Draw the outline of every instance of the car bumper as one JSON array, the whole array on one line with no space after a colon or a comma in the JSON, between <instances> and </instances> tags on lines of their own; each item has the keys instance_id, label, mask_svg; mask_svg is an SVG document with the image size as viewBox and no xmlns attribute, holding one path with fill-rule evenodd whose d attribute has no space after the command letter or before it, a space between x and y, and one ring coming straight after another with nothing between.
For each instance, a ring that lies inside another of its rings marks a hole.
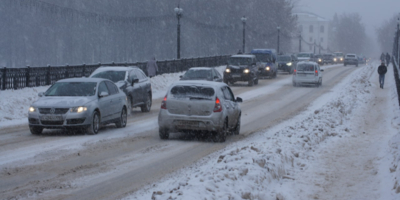
<instances>
[{"instance_id":1,"label":"car bumper","mask_svg":"<svg viewBox=\"0 0 400 200\"><path fill-rule=\"evenodd\" d=\"M223 127L223 113L213 113L208 116L193 116L181 115L173 114L162 108L159 113L158 120L158 124L160 129L167 129L172 132L176 132L189 130L198 131L220 131Z\"/></svg>"},{"instance_id":2,"label":"car bumper","mask_svg":"<svg viewBox=\"0 0 400 200\"><path fill-rule=\"evenodd\" d=\"M235 73L226 73L225 71L224 75L224 79L230 81L235 81L233 82L240 81L248 81L254 79L254 76L252 74L248 73L249 74L239 73L241 74Z\"/></svg>"},{"instance_id":3,"label":"car bumper","mask_svg":"<svg viewBox=\"0 0 400 200\"><path fill-rule=\"evenodd\" d=\"M301 84L317 84L319 82L319 78L318 76L310 78L302 78L294 76L292 80L294 82L292 83Z\"/></svg>"},{"instance_id":4,"label":"car bumper","mask_svg":"<svg viewBox=\"0 0 400 200\"><path fill-rule=\"evenodd\" d=\"M358 61L356 60L345 60L344 64L358 64Z\"/></svg>"},{"instance_id":5,"label":"car bumper","mask_svg":"<svg viewBox=\"0 0 400 200\"><path fill-rule=\"evenodd\" d=\"M291 69L291 66L289 66L285 64L279 64L278 66L278 70L280 70L287 71Z\"/></svg>"},{"instance_id":6,"label":"car bumper","mask_svg":"<svg viewBox=\"0 0 400 200\"><path fill-rule=\"evenodd\" d=\"M41 114L37 112L30 113L28 114L28 118L29 126L32 127L39 127L52 129L75 128L86 127L90 125L91 123L91 118L88 111L81 113L72 113L68 112L65 114Z\"/></svg>"}]
</instances>

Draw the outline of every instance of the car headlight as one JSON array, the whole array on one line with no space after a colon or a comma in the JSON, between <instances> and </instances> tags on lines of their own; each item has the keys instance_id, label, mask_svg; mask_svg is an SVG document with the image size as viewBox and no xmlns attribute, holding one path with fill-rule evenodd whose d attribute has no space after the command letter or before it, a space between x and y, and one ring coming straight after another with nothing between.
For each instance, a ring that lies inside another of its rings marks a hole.
<instances>
[{"instance_id":1,"label":"car headlight","mask_svg":"<svg viewBox=\"0 0 400 200\"><path fill-rule=\"evenodd\" d=\"M232 71L228 68L226 69L225 70L226 73L230 73Z\"/></svg>"},{"instance_id":2,"label":"car headlight","mask_svg":"<svg viewBox=\"0 0 400 200\"><path fill-rule=\"evenodd\" d=\"M291 66L293 64L290 62L286 64L288 65L286 66Z\"/></svg>"},{"instance_id":3,"label":"car headlight","mask_svg":"<svg viewBox=\"0 0 400 200\"><path fill-rule=\"evenodd\" d=\"M268 66L265 68L268 72L270 69L270 67Z\"/></svg>"},{"instance_id":4,"label":"car headlight","mask_svg":"<svg viewBox=\"0 0 400 200\"><path fill-rule=\"evenodd\" d=\"M242 72L247 73L251 72L250 71L249 69L246 69Z\"/></svg>"},{"instance_id":5,"label":"car headlight","mask_svg":"<svg viewBox=\"0 0 400 200\"><path fill-rule=\"evenodd\" d=\"M337 59L335 58L332 60L337 61Z\"/></svg>"},{"instance_id":6,"label":"car headlight","mask_svg":"<svg viewBox=\"0 0 400 200\"><path fill-rule=\"evenodd\" d=\"M75 107L70 109L70 112L79 113L87 111L87 107L83 107L82 106L78 107Z\"/></svg>"},{"instance_id":7,"label":"car headlight","mask_svg":"<svg viewBox=\"0 0 400 200\"><path fill-rule=\"evenodd\" d=\"M343 58L340 58L341 61L343 61Z\"/></svg>"},{"instance_id":8,"label":"car headlight","mask_svg":"<svg viewBox=\"0 0 400 200\"><path fill-rule=\"evenodd\" d=\"M36 108L31 106L30 108L29 106L29 112L35 112L37 109Z\"/></svg>"},{"instance_id":9,"label":"car headlight","mask_svg":"<svg viewBox=\"0 0 400 200\"><path fill-rule=\"evenodd\" d=\"M319 62L322 62L321 58L320 60L319 58Z\"/></svg>"}]
</instances>

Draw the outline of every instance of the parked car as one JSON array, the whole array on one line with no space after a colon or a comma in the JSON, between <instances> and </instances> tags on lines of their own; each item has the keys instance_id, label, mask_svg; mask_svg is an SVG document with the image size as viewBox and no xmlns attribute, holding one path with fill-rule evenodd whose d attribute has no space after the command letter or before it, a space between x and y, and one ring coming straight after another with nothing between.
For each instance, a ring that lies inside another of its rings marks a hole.
<instances>
[{"instance_id":1,"label":"parked car","mask_svg":"<svg viewBox=\"0 0 400 200\"><path fill-rule=\"evenodd\" d=\"M85 129L88 134L97 134L101 124L115 123L118 128L125 127L127 122L127 106L126 95L112 82L106 79L94 78L71 78L57 81L45 93L39 93L40 98L30 106L28 116L30 132L36 135L41 134L44 128L51 129Z\"/></svg>"},{"instance_id":2,"label":"parked car","mask_svg":"<svg viewBox=\"0 0 400 200\"><path fill-rule=\"evenodd\" d=\"M295 68L296 61L294 60L293 59L291 55L279 55L278 54L277 59L278 70L283 70L281 71L288 72L290 74L294 73L293 72L294 66Z\"/></svg>"},{"instance_id":3,"label":"parked car","mask_svg":"<svg viewBox=\"0 0 400 200\"><path fill-rule=\"evenodd\" d=\"M333 54L324 54L322 55L323 61L324 63L329 64L333 64L335 62L335 58Z\"/></svg>"},{"instance_id":4,"label":"parked car","mask_svg":"<svg viewBox=\"0 0 400 200\"><path fill-rule=\"evenodd\" d=\"M358 67L358 58L356 54L346 54L344 62L344 66L351 65L356 65L354 66Z\"/></svg>"},{"instance_id":5,"label":"parked car","mask_svg":"<svg viewBox=\"0 0 400 200\"><path fill-rule=\"evenodd\" d=\"M169 132L184 132L188 134L200 134L206 132L210 132L214 142L224 142L228 134L240 134L240 128L241 110L239 105L242 101L240 97L235 97L229 86L223 83L204 81L179 81L171 85L167 91L167 93L162 102L158 118L159 130L159 135L161 139L169 139Z\"/></svg>"},{"instance_id":6,"label":"parked car","mask_svg":"<svg viewBox=\"0 0 400 200\"><path fill-rule=\"evenodd\" d=\"M193 67L186 71L186 73L182 76L180 76L180 80L205 80L209 81L222 82L223 79L222 78L221 74L215 69L211 67Z\"/></svg>"},{"instance_id":7,"label":"parked car","mask_svg":"<svg viewBox=\"0 0 400 200\"><path fill-rule=\"evenodd\" d=\"M301 52L297 54L297 60L300 61L312 61L316 60L314 58L314 54L311 52Z\"/></svg>"},{"instance_id":8,"label":"parked car","mask_svg":"<svg viewBox=\"0 0 400 200\"><path fill-rule=\"evenodd\" d=\"M323 69L320 69L319 65L315 62L307 61L304 61L297 63L296 68L294 71L292 80L293 84L293 86L302 85L306 85L306 84L310 85L314 85L318 87L322 85L322 75Z\"/></svg>"},{"instance_id":9,"label":"parked car","mask_svg":"<svg viewBox=\"0 0 400 200\"><path fill-rule=\"evenodd\" d=\"M106 67L101 67L96 70L89 76L95 78L103 78L108 79L112 81L127 95L128 105L128 111L130 112L132 108L140 107L142 112L149 112L151 108L152 104L152 91L151 84L150 80L141 69L137 67L111 66L104 66Z\"/></svg>"},{"instance_id":10,"label":"parked car","mask_svg":"<svg viewBox=\"0 0 400 200\"><path fill-rule=\"evenodd\" d=\"M228 84L228 83L232 84L238 81L243 81L248 82L249 87L250 86L257 85L258 83L258 69L256 65L256 59L255 55L246 55L241 54L237 55L234 55L229 58L227 66L224 72L224 76L223 79L224 83Z\"/></svg>"},{"instance_id":11,"label":"parked car","mask_svg":"<svg viewBox=\"0 0 400 200\"><path fill-rule=\"evenodd\" d=\"M253 49L250 53L256 56L258 71L259 76L265 77L274 78L277 76L277 71L278 69L276 63L276 57L277 57L275 49Z\"/></svg>"},{"instance_id":12,"label":"parked car","mask_svg":"<svg viewBox=\"0 0 400 200\"><path fill-rule=\"evenodd\" d=\"M339 63L343 63L344 61L344 54L341 52L334 52L335 58L336 56L336 61L334 62Z\"/></svg>"}]
</instances>

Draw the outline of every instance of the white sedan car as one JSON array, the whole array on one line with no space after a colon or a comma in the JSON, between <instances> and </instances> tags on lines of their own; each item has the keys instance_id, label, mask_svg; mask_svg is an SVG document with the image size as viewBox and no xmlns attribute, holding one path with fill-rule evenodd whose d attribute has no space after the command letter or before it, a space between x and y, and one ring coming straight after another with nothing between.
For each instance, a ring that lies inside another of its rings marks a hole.
<instances>
[{"instance_id":1,"label":"white sedan car","mask_svg":"<svg viewBox=\"0 0 400 200\"><path fill-rule=\"evenodd\" d=\"M242 101L240 97L235 98L229 86L224 83L205 81L179 81L170 86L162 103L158 118L159 130L159 135L161 139L168 139L170 132L183 132L189 134L199 134L210 133L214 142L224 142L228 133L239 134L240 130L241 109L239 105Z\"/></svg>"},{"instance_id":2,"label":"white sedan car","mask_svg":"<svg viewBox=\"0 0 400 200\"><path fill-rule=\"evenodd\" d=\"M293 73L293 77L292 82L293 82L293 86L302 85L314 85L318 87L322 85L322 80L323 74L321 73L325 70L319 68L321 67L315 62L307 61L304 61L297 63L296 67Z\"/></svg>"}]
</instances>

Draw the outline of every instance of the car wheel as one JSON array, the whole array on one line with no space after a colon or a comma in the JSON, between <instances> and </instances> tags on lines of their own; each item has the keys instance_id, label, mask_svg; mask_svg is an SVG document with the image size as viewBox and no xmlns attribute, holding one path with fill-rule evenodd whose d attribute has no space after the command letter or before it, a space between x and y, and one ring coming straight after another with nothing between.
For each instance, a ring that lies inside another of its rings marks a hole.
<instances>
[{"instance_id":1,"label":"car wheel","mask_svg":"<svg viewBox=\"0 0 400 200\"><path fill-rule=\"evenodd\" d=\"M253 86L254 84L254 79L252 77L248 82L248 86Z\"/></svg>"},{"instance_id":2,"label":"car wheel","mask_svg":"<svg viewBox=\"0 0 400 200\"><path fill-rule=\"evenodd\" d=\"M213 140L215 142L225 142L228 130L227 123L228 123L227 120L225 120L223 126L223 128L218 132L214 133Z\"/></svg>"},{"instance_id":3,"label":"car wheel","mask_svg":"<svg viewBox=\"0 0 400 200\"><path fill-rule=\"evenodd\" d=\"M344 64L345 67L347 64Z\"/></svg>"},{"instance_id":4,"label":"car wheel","mask_svg":"<svg viewBox=\"0 0 400 200\"><path fill-rule=\"evenodd\" d=\"M152 99L150 94L148 94L147 98L144 105L142 106L141 107L141 111L144 112L149 112L151 108L152 103Z\"/></svg>"},{"instance_id":5,"label":"car wheel","mask_svg":"<svg viewBox=\"0 0 400 200\"><path fill-rule=\"evenodd\" d=\"M120 118L119 119L115 124L117 128L121 128L126 127L127 121L127 112L125 107L124 107L121 112Z\"/></svg>"},{"instance_id":6,"label":"car wheel","mask_svg":"<svg viewBox=\"0 0 400 200\"><path fill-rule=\"evenodd\" d=\"M257 78L254 82L255 85L259 85L258 84L259 79Z\"/></svg>"},{"instance_id":7,"label":"car wheel","mask_svg":"<svg viewBox=\"0 0 400 200\"><path fill-rule=\"evenodd\" d=\"M239 135L240 131L241 121L241 116L240 114L237 120L237 123L233 132L234 135Z\"/></svg>"},{"instance_id":8,"label":"car wheel","mask_svg":"<svg viewBox=\"0 0 400 200\"><path fill-rule=\"evenodd\" d=\"M87 133L90 135L94 135L98 133L100 126L100 116L98 112L96 111L94 111L92 117L92 121L90 125L87 129Z\"/></svg>"},{"instance_id":9,"label":"car wheel","mask_svg":"<svg viewBox=\"0 0 400 200\"><path fill-rule=\"evenodd\" d=\"M37 127L31 126L29 127L31 134L36 135L40 135L42 133L43 129L42 127Z\"/></svg>"},{"instance_id":10,"label":"car wheel","mask_svg":"<svg viewBox=\"0 0 400 200\"><path fill-rule=\"evenodd\" d=\"M169 133L168 129L164 128L159 128L159 135L160 139L163 139L164 140L169 138Z\"/></svg>"}]
</instances>

